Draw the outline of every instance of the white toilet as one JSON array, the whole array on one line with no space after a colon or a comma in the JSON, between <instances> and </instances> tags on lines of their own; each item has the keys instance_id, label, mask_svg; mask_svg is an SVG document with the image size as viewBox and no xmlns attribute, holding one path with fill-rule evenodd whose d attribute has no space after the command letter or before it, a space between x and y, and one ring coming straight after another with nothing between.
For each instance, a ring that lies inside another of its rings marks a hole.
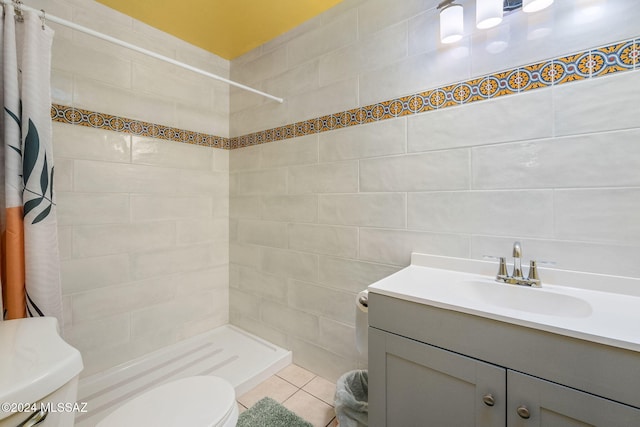
<instances>
[{"instance_id":1,"label":"white toilet","mask_svg":"<svg viewBox=\"0 0 640 427\"><path fill-rule=\"evenodd\" d=\"M97 424L97 427L119 427L151 425L161 427L236 427L239 412L235 399L235 391L231 384L222 378L211 376L193 376L166 383L154 388L134 398L118 408Z\"/></svg>"},{"instance_id":2,"label":"white toilet","mask_svg":"<svg viewBox=\"0 0 640 427\"><path fill-rule=\"evenodd\" d=\"M4 404L0 410L0 427L14 427L18 425L38 425L38 427L73 427L75 415L86 410L81 403L76 403L78 376L83 368L82 359L79 351L68 344L60 337L57 319L50 317L43 317L0 321L0 402Z\"/></svg>"}]
</instances>

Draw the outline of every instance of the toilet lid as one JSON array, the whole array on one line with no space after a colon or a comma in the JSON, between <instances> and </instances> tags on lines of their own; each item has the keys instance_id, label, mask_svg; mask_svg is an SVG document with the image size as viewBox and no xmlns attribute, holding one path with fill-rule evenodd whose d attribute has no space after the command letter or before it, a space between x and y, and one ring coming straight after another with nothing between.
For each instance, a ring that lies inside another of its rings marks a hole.
<instances>
[{"instance_id":1,"label":"toilet lid","mask_svg":"<svg viewBox=\"0 0 640 427\"><path fill-rule=\"evenodd\" d=\"M142 426L147 425L173 427L191 426L196 427L211 427L219 425L232 413L235 403L235 392L231 384L221 378L210 376L193 376L167 383L154 388L134 398L118 408L99 423L98 427L125 426Z\"/></svg>"}]
</instances>

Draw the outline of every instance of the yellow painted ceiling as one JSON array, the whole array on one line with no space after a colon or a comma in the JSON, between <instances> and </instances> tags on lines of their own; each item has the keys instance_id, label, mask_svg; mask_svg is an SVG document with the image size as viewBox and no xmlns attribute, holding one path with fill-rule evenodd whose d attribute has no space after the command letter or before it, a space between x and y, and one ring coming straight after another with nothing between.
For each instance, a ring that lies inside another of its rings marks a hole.
<instances>
[{"instance_id":1,"label":"yellow painted ceiling","mask_svg":"<svg viewBox=\"0 0 640 427\"><path fill-rule=\"evenodd\" d=\"M343 0L97 0L98 2L124 13L136 19L213 53L226 59L232 59L243 54L280 35L341 2Z\"/></svg>"}]
</instances>

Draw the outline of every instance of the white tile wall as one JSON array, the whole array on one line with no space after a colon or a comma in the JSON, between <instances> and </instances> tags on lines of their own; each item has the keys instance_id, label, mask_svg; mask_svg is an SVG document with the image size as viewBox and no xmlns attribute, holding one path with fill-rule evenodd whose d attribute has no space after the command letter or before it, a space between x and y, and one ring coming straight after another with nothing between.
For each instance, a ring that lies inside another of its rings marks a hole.
<instances>
[{"instance_id":1,"label":"white tile wall","mask_svg":"<svg viewBox=\"0 0 640 427\"><path fill-rule=\"evenodd\" d=\"M360 34L365 37L384 28L391 26L399 22L404 21L429 9L433 9L436 5L427 0L406 0L401 8L395 4L385 0L372 0L364 3L358 10L359 14L358 30Z\"/></svg>"},{"instance_id":2,"label":"white tile wall","mask_svg":"<svg viewBox=\"0 0 640 427\"><path fill-rule=\"evenodd\" d=\"M318 222L326 224L337 224L381 227L404 228L406 224L405 219L406 197L404 193L373 193L369 194L320 195L318 205Z\"/></svg>"},{"instance_id":3,"label":"white tile wall","mask_svg":"<svg viewBox=\"0 0 640 427\"><path fill-rule=\"evenodd\" d=\"M353 305L355 297L355 293L346 292L322 287L315 284L301 281L289 280L288 297L289 306L303 311L320 315L327 318L348 323L353 323L355 319L355 312Z\"/></svg>"},{"instance_id":4,"label":"white tile wall","mask_svg":"<svg viewBox=\"0 0 640 427\"><path fill-rule=\"evenodd\" d=\"M265 219L280 221L311 222L315 222L318 215L318 197L315 195L298 195L294 196L268 196L261 198L255 198L255 200L261 201L261 207L254 208L252 212L262 213L262 217Z\"/></svg>"},{"instance_id":5,"label":"white tile wall","mask_svg":"<svg viewBox=\"0 0 640 427\"><path fill-rule=\"evenodd\" d=\"M97 224L124 223L128 222L130 215L130 209L129 196L125 194L103 194L87 193L59 192L57 195L57 216L59 225L74 225Z\"/></svg>"},{"instance_id":6,"label":"white tile wall","mask_svg":"<svg viewBox=\"0 0 640 427\"><path fill-rule=\"evenodd\" d=\"M288 231L290 248L308 252L324 254L331 254L348 258L355 258L357 254L357 236L358 230L353 227L327 226L323 225L298 224L290 224Z\"/></svg>"},{"instance_id":7,"label":"white tile wall","mask_svg":"<svg viewBox=\"0 0 640 427\"><path fill-rule=\"evenodd\" d=\"M72 301L73 317L76 323L89 320L99 319L122 313L127 313L134 310L167 301L175 297L175 277L168 276L159 280L155 279L128 283L124 285L114 286L99 289L95 289L91 292L83 292L73 296Z\"/></svg>"},{"instance_id":8,"label":"white tile wall","mask_svg":"<svg viewBox=\"0 0 640 427\"><path fill-rule=\"evenodd\" d=\"M135 279L139 279L158 276L180 272L185 272L201 270L220 264L225 264L225 260L216 260L214 249L209 243L205 245L194 245L184 248L162 250L151 252L138 252L131 255L131 262L132 274Z\"/></svg>"},{"instance_id":9,"label":"white tile wall","mask_svg":"<svg viewBox=\"0 0 640 427\"><path fill-rule=\"evenodd\" d=\"M456 233L498 235L517 235L539 237L553 237L553 192L548 190L491 191L410 193L408 200L408 227L412 229Z\"/></svg>"},{"instance_id":10,"label":"white tile wall","mask_svg":"<svg viewBox=\"0 0 640 427\"><path fill-rule=\"evenodd\" d=\"M316 58L323 54L349 44L357 40L357 33L358 17L357 10L353 9L346 11L324 25L316 29L310 31L292 40L286 45L288 56L288 64L294 66Z\"/></svg>"},{"instance_id":11,"label":"white tile wall","mask_svg":"<svg viewBox=\"0 0 640 427\"><path fill-rule=\"evenodd\" d=\"M131 202L131 220L136 221L165 220L175 219L212 217L213 209L213 201L211 197L199 196L168 196L146 195L135 194L130 196Z\"/></svg>"},{"instance_id":12,"label":"white tile wall","mask_svg":"<svg viewBox=\"0 0 640 427\"><path fill-rule=\"evenodd\" d=\"M331 379L363 363L352 347L354 293L408 263L411 250L463 257L504 254L514 239L522 239L526 256L555 261L563 268L637 276L640 236L634 216L640 206L636 141L640 127L635 108L639 85L637 73L618 73L610 76L470 105L228 152L78 127L54 124L60 242L67 336L83 353L87 373L99 371L230 319L234 323L293 350L295 362ZM511 14L500 27L485 33L473 30L473 2L465 1L467 31L460 44L445 47L437 42L437 13L433 0L351 0L230 63L93 2L74 0L32 0L52 13L208 70L244 81L287 99L282 105L239 92L66 29L56 27L52 77L54 102L222 136L240 135L361 106L476 76L636 36L640 11L634 1L566 0L537 15Z\"/></svg>"},{"instance_id":13,"label":"white tile wall","mask_svg":"<svg viewBox=\"0 0 640 427\"><path fill-rule=\"evenodd\" d=\"M623 189L556 190L554 194L555 202L555 221L556 235L560 238L566 240L579 240L636 244L640 244L640 224L637 220L637 214L640 207L640 189L636 188Z\"/></svg>"},{"instance_id":14,"label":"white tile wall","mask_svg":"<svg viewBox=\"0 0 640 427\"><path fill-rule=\"evenodd\" d=\"M198 320L212 316L215 311L222 309L221 305L212 292L205 292L200 295L194 295L184 296L165 303L155 305L151 307L138 310L131 315L131 332L132 338L160 335L164 335L168 332L177 331L186 323L194 320ZM171 312L171 316L166 315Z\"/></svg>"},{"instance_id":15,"label":"white tile wall","mask_svg":"<svg viewBox=\"0 0 640 427\"><path fill-rule=\"evenodd\" d=\"M300 65L293 68L289 68L277 75L262 82L263 89L268 93L276 94L279 96L284 97L314 90L320 87L319 67L319 61L312 61ZM238 96L239 100L234 97L233 100L232 111L234 112L241 107L242 96ZM322 86L327 84L324 80ZM336 80L341 80L345 78L342 77Z\"/></svg>"},{"instance_id":16,"label":"white tile wall","mask_svg":"<svg viewBox=\"0 0 640 427\"><path fill-rule=\"evenodd\" d=\"M317 277L318 265L318 256L313 254L279 249L264 248L261 252L261 261L260 268L267 273L287 278L288 277L301 280L312 280Z\"/></svg>"},{"instance_id":17,"label":"white tile wall","mask_svg":"<svg viewBox=\"0 0 640 427\"><path fill-rule=\"evenodd\" d=\"M54 147L54 155L64 160L71 159L97 160L105 162L129 162L131 155L131 137L126 134L108 131L92 129L81 126L64 126L56 123L53 127L53 135L55 143Z\"/></svg>"},{"instance_id":18,"label":"white tile wall","mask_svg":"<svg viewBox=\"0 0 640 427\"><path fill-rule=\"evenodd\" d=\"M246 172L235 174L232 177L234 181L232 187L232 194L242 195L265 194L286 194L287 180L286 169L273 169L269 170Z\"/></svg>"},{"instance_id":19,"label":"white tile wall","mask_svg":"<svg viewBox=\"0 0 640 427\"><path fill-rule=\"evenodd\" d=\"M404 22L385 29L371 36L323 56L319 59L319 77L321 85L351 77L356 76L363 71L372 68L378 68L396 61L407 55L407 26Z\"/></svg>"},{"instance_id":20,"label":"white tile wall","mask_svg":"<svg viewBox=\"0 0 640 427\"><path fill-rule=\"evenodd\" d=\"M317 135L309 135L298 138L270 143L263 146L261 152L261 166L266 168L300 164L316 163L318 159L318 139Z\"/></svg>"},{"instance_id":21,"label":"white tile wall","mask_svg":"<svg viewBox=\"0 0 640 427\"><path fill-rule=\"evenodd\" d=\"M331 83L314 90L300 94L290 95L287 100L288 109L287 124L337 112L351 108L358 103L358 99L357 78L353 77ZM312 103L308 102L311 98L315 101Z\"/></svg>"},{"instance_id":22,"label":"white tile wall","mask_svg":"<svg viewBox=\"0 0 640 427\"><path fill-rule=\"evenodd\" d=\"M188 129L197 131L216 130L219 136L228 136L229 87L221 83L108 43L90 36L56 28L52 62L54 75L59 76L64 72L72 75L71 81L59 88L58 83L63 83L60 78L54 80L53 92L57 95L54 99L69 105L176 127L188 123ZM48 11L61 13L61 17L169 57L178 59L225 77L229 76L229 62L199 49L95 2L76 2L72 0L59 0L53 5L41 5ZM188 119L194 114L184 114L185 104L194 112L201 111L200 121L216 116L214 127ZM61 94L72 93L71 98Z\"/></svg>"},{"instance_id":23,"label":"white tile wall","mask_svg":"<svg viewBox=\"0 0 640 427\"><path fill-rule=\"evenodd\" d=\"M367 355L359 355L356 348L352 345L355 339L355 327L349 324L336 321L326 318L320 318L320 335L318 344L332 353L350 353L346 355L357 359L366 363ZM328 401L332 401L332 396Z\"/></svg>"},{"instance_id":24,"label":"white tile wall","mask_svg":"<svg viewBox=\"0 0 640 427\"><path fill-rule=\"evenodd\" d=\"M132 163L138 164L195 170L201 170L210 171L212 166L214 151L206 147L193 146L181 143L163 141L151 138L132 136Z\"/></svg>"},{"instance_id":25,"label":"white tile wall","mask_svg":"<svg viewBox=\"0 0 640 427\"><path fill-rule=\"evenodd\" d=\"M402 120L389 120L363 125L357 127L340 129L332 132L319 134L319 154L321 162L326 162L373 157L405 153L406 147L406 121Z\"/></svg>"},{"instance_id":26,"label":"white tile wall","mask_svg":"<svg viewBox=\"0 0 640 427\"><path fill-rule=\"evenodd\" d=\"M359 258L363 260L392 265L405 266L409 264L411 252L416 252L458 257L467 257L469 253L469 237L464 235L401 230L362 228L360 232L359 247Z\"/></svg>"},{"instance_id":27,"label":"white tile wall","mask_svg":"<svg viewBox=\"0 0 640 427\"><path fill-rule=\"evenodd\" d=\"M166 248L175 245L175 223L164 221L165 222L131 223L107 225L85 226L80 225L73 227L72 240L74 257L82 257L115 254L122 252L135 252L145 250Z\"/></svg>"},{"instance_id":28,"label":"white tile wall","mask_svg":"<svg viewBox=\"0 0 640 427\"><path fill-rule=\"evenodd\" d=\"M177 243L180 245L202 243L212 241L228 241L229 237L229 223L228 218L224 217L218 218L208 218L183 220L177 221Z\"/></svg>"},{"instance_id":29,"label":"white tile wall","mask_svg":"<svg viewBox=\"0 0 640 427\"><path fill-rule=\"evenodd\" d=\"M375 263L366 262L330 256L321 256L319 262L319 273L318 282L324 285L353 292L359 292L371 284L397 271L397 267Z\"/></svg>"},{"instance_id":30,"label":"white tile wall","mask_svg":"<svg viewBox=\"0 0 640 427\"><path fill-rule=\"evenodd\" d=\"M315 165L292 167L288 168L288 178L289 194L328 193L356 192L358 188L358 162L347 162L323 163Z\"/></svg>"},{"instance_id":31,"label":"white tile wall","mask_svg":"<svg viewBox=\"0 0 640 427\"><path fill-rule=\"evenodd\" d=\"M553 128L552 92L548 90L541 90L522 97L503 97L476 104L465 105L457 108L450 108L428 114L411 116L408 120L408 151L417 152L496 143L551 137ZM473 110L470 114L469 109Z\"/></svg>"},{"instance_id":32,"label":"white tile wall","mask_svg":"<svg viewBox=\"0 0 640 427\"><path fill-rule=\"evenodd\" d=\"M115 115L171 126L177 126L177 121L175 117L175 104L163 102L163 97L144 93L137 93L130 89L107 84L97 81L83 75L74 76L72 98L74 107Z\"/></svg>"},{"instance_id":33,"label":"white tile wall","mask_svg":"<svg viewBox=\"0 0 640 427\"><path fill-rule=\"evenodd\" d=\"M276 49L270 51L252 61L247 62L244 67L240 68L234 78L243 83L249 85L258 81L267 79L281 73L287 69L287 51L285 47Z\"/></svg>"},{"instance_id":34,"label":"white tile wall","mask_svg":"<svg viewBox=\"0 0 640 427\"><path fill-rule=\"evenodd\" d=\"M256 220L247 220L243 219L238 221L237 232L237 238L239 242L274 247L287 248L287 224L279 222Z\"/></svg>"},{"instance_id":35,"label":"white tile wall","mask_svg":"<svg viewBox=\"0 0 640 427\"><path fill-rule=\"evenodd\" d=\"M230 200L234 200L230 207L231 208L230 215L236 218L260 218L261 206L261 198L258 196L244 196L240 197L231 197ZM283 204L275 203L273 207L277 211L281 211L280 207L286 205L289 201L283 201ZM287 197L285 196L270 196L270 199L281 197ZM283 212L284 215L289 215L288 209L287 212ZM268 216L264 217L268 219L275 219ZM264 203L269 203L268 201Z\"/></svg>"},{"instance_id":36,"label":"white tile wall","mask_svg":"<svg viewBox=\"0 0 640 427\"><path fill-rule=\"evenodd\" d=\"M293 349L295 362L330 379L365 363L354 349L353 293L408 264L411 251L461 257L506 256L514 240L522 240L525 258L553 261L561 268L637 276L640 234L638 227L640 152L636 149L640 126L636 110L640 73L627 72L402 118L397 118L230 152L231 200L231 275L244 277L231 300L231 322ZM473 1L465 0L465 36L461 42L448 47L439 43L436 1L344 0L340 6L231 63L231 74L284 95L285 107L233 93L232 135L240 135L398 97L462 80L640 36L633 20L640 12L635 1L569 0L554 3L551 9L537 14L511 13L498 28L488 31L475 30ZM265 232L259 225L286 227L286 243L280 234L256 243L248 238ZM273 62L286 49L288 62ZM257 229L248 234L247 221ZM267 301L267 310L258 308Z\"/></svg>"},{"instance_id":37,"label":"white tile wall","mask_svg":"<svg viewBox=\"0 0 640 427\"><path fill-rule=\"evenodd\" d=\"M61 263L61 276L63 284L63 293L69 295L98 289L102 287L126 283L131 280L129 258L126 254L117 254L113 255L85 258L70 259L71 255Z\"/></svg>"},{"instance_id":38,"label":"white tile wall","mask_svg":"<svg viewBox=\"0 0 640 427\"><path fill-rule=\"evenodd\" d=\"M228 321L229 185L229 155L225 151L82 127L53 123L62 282L65 314L65 337L82 352L86 375L108 368ZM227 86L85 35L56 26L52 63L52 100L64 105L228 137L229 117L229 91ZM230 69L229 62L129 18L94 1L78 0L34 0L29 5L160 53L227 77Z\"/></svg>"},{"instance_id":39,"label":"white tile wall","mask_svg":"<svg viewBox=\"0 0 640 427\"><path fill-rule=\"evenodd\" d=\"M319 321L317 317L300 310L290 308L286 305L264 301L260 307L262 318L267 324L273 325L276 329L280 329L295 336L304 337L317 337L319 333Z\"/></svg>"},{"instance_id":40,"label":"white tile wall","mask_svg":"<svg viewBox=\"0 0 640 427\"><path fill-rule=\"evenodd\" d=\"M71 73L57 70L52 70L51 75L51 97L52 103L58 103L64 105L69 105L72 103L73 93L73 78Z\"/></svg>"},{"instance_id":41,"label":"white tile wall","mask_svg":"<svg viewBox=\"0 0 640 427\"><path fill-rule=\"evenodd\" d=\"M416 88L427 88L436 87L445 83L463 80L470 78L470 69L467 63L461 57L458 48L445 51L434 60L433 54L423 54L415 55L381 68L374 68L365 70L361 73L359 83L360 105L367 105L400 96L414 93Z\"/></svg>"},{"instance_id":42,"label":"white tile wall","mask_svg":"<svg viewBox=\"0 0 640 427\"><path fill-rule=\"evenodd\" d=\"M552 188L575 187L640 186L640 176L637 172L637 166L640 162L640 147L637 143L640 133L638 128L615 132L593 133L525 142L473 148L472 153L473 187L479 189L502 188Z\"/></svg>"},{"instance_id":43,"label":"white tile wall","mask_svg":"<svg viewBox=\"0 0 640 427\"><path fill-rule=\"evenodd\" d=\"M249 294L273 300L277 302L286 303L287 297L287 280L281 277L265 274L255 269L246 267L239 267L238 272L238 285L239 289Z\"/></svg>"},{"instance_id":44,"label":"white tile wall","mask_svg":"<svg viewBox=\"0 0 640 427\"><path fill-rule=\"evenodd\" d=\"M54 39L52 62L52 68L58 71L73 73L89 76L95 80L118 87L131 88L132 84L131 61L120 57L102 52L92 49L83 48L77 44L63 38L58 37ZM73 54L82 48L84 54L81 56Z\"/></svg>"},{"instance_id":45,"label":"white tile wall","mask_svg":"<svg viewBox=\"0 0 640 427\"><path fill-rule=\"evenodd\" d=\"M324 378L338 378L343 374L353 368L353 362L351 358L342 356L338 353L333 352L320 345L318 337L306 340L292 336L289 340L293 355L294 363L300 366L306 366L313 367L314 371Z\"/></svg>"},{"instance_id":46,"label":"white tile wall","mask_svg":"<svg viewBox=\"0 0 640 427\"><path fill-rule=\"evenodd\" d=\"M180 186L175 177L175 171L171 169L146 166L133 165L129 163L112 163L101 161L74 160L74 187L75 191L97 192L143 193L150 188L153 193L179 193ZM162 183L163 185L153 187L152 183Z\"/></svg>"},{"instance_id":47,"label":"white tile wall","mask_svg":"<svg viewBox=\"0 0 640 427\"><path fill-rule=\"evenodd\" d=\"M555 108L554 123L557 135L566 135L632 128L640 127L640 119L629 106L640 94L640 75L636 73L624 73L620 75L613 75L573 85L563 85L554 90L554 104ZM594 98L600 101L594 104ZM601 113L607 110L607 114Z\"/></svg>"},{"instance_id":48,"label":"white tile wall","mask_svg":"<svg viewBox=\"0 0 640 427\"><path fill-rule=\"evenodd\" d=\"M444 151L361 160L360 165L360 190L368 192L393 191L406 191L453 190L469 188L469 151L464 149Z\"/></svg>"}]
</instances>

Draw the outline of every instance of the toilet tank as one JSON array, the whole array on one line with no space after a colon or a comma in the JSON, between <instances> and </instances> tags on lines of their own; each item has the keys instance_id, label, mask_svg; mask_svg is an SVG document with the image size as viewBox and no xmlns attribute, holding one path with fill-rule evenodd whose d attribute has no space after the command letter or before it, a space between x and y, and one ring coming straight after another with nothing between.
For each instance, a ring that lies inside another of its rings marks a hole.
<instances>
[{"instance_id":1,"label":"toilet tank","mask_svg":"<svg viewBox=\"0 0 640 427\"><path fill-rule=\"evenodd\" d=\"M49 317L42 317L0 321L0 427L14 427L30 419L24 426L33 425L38 419L45 418L36 425L40 427L68 427L73 426L75 414L88 410L82 403L76 402L78 377L83 368L82 359L79 351L68 344L60 337L57 319Z\"/></svg>"}]
</instances>

